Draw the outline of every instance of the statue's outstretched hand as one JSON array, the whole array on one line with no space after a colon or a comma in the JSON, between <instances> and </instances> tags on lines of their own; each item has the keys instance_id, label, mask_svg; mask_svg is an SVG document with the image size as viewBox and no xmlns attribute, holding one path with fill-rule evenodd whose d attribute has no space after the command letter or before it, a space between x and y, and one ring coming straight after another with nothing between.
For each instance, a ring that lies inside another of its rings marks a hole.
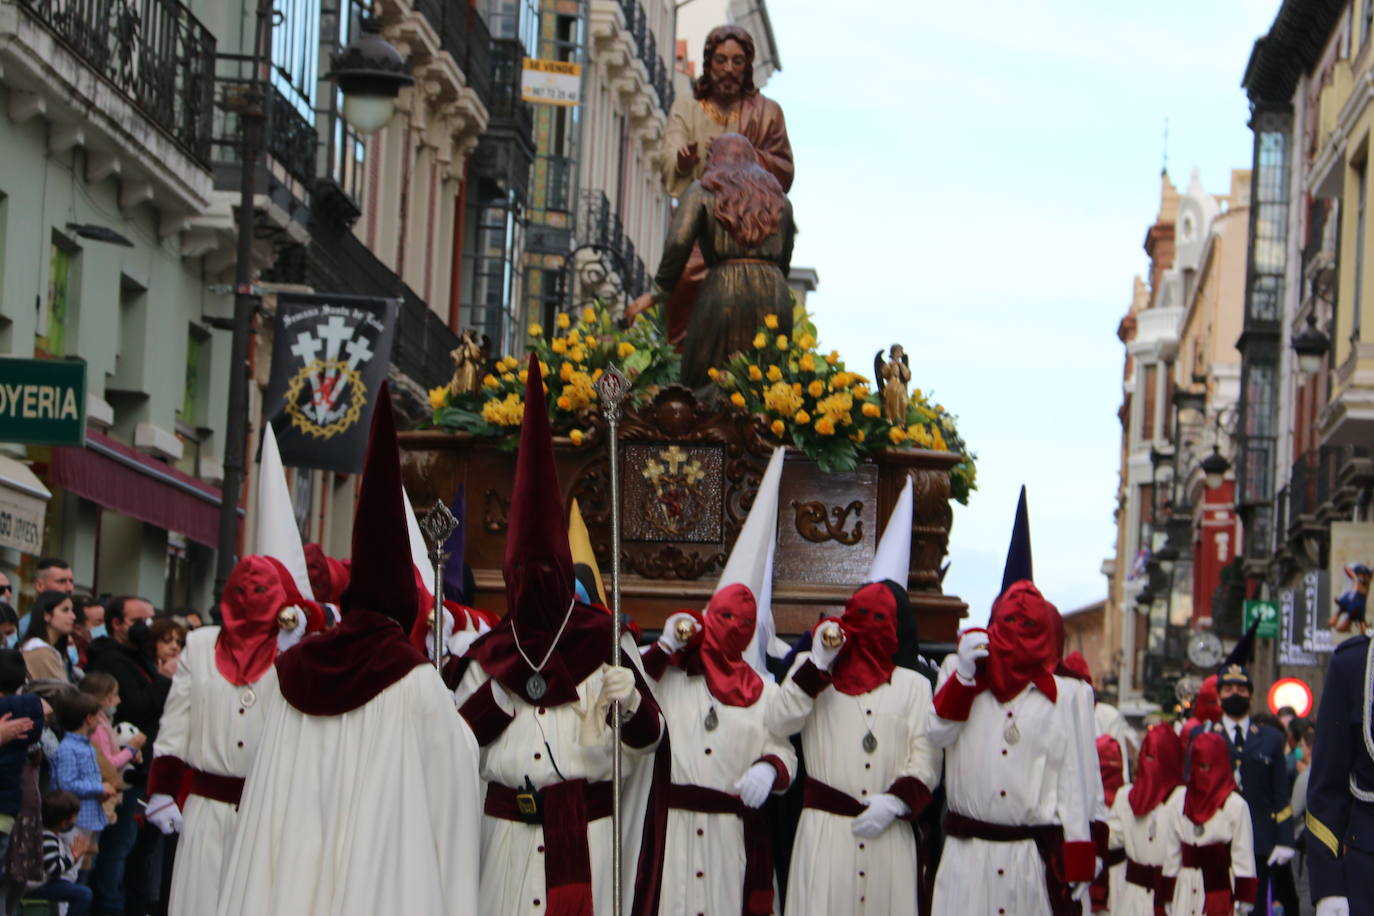
<instances>
[{"instance_id":1,"label":"statue's outstretched hand","mask_svg":"<svg viewBox=\"0 0 1374 916\"><path fill-rule=\"evenodd\" d=\"M677 172L682 175L689 174L700 160L697 142L692 142L680 147L676 154L677 164Z\"/></svg>"},{"instance_id":2,"label":"statue's outstretched hand","mask_svg":"<svg viewBox=\"0 0 1374 916\"><path fill-rule=\"evenodd\" d=\"M655 297L652 291L643 294L635 299L626 309L625 314L625 322L627 326L631 325L638 317L646 311L654 306L655 302Z\"/></svg>"}]
</instances>

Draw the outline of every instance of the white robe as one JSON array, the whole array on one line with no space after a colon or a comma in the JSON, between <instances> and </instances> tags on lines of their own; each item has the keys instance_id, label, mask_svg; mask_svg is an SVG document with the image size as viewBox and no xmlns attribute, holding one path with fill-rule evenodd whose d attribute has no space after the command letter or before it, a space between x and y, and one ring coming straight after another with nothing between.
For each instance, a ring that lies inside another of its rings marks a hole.
<instances>
[{"instance_id":1,"label":"white robe","mask_svg":"<svg viewBox=\"0 0 1374 916\"><path fill-rule=\"evenodd\" d=\"M535 707L508 693L510 706L502 710L515 717L492 742L481 749L481 778L511 788L523 786L527 775L537 790L566 780L609 781L612 775L611 730L604 722L606 709L597 703L607 665L603 665L577 685L578 701L560 706ZM542 826L482 815L481 847L480 912L485 916L542 915L547 898L544 856L557 850L545 850ZM658 737L648 746L636 749L622 743L626 791L622 798L624 821L622 828L622 899L627 912L633 899L643 806L629 803L637 760L649 763L663 733L661 718ZM612 914L612 820L608 817L589 822L587 833L594 908L597 916ZM454 695L460 706L489 680L481 665L470 664Z\"/></svg>"},{"instance_id":2,"label":"white robe","mask_svg":"<svg viewBox=\"0 0 1374 916\"><path fill-rule=\"evenodd\" d=\"M886 793L898 778L915 777L930 791L939 784L941 755L926 736L931 713L931 689L928 680L909 669L895 668L889 681L864 695L850 696L827 686L814 700L792 680L792 675L812 656L802 652L778 693L767 720L769 729L782 735L801 731L803 755L808 775L862 802L873 795ZM895 822L875 839L860 839L852 833L853 818L808 808L801 813L791 859L786 906L786 916L828 916L841 913L859 916L900 916L917 913L918 865L914 831L904 822ZM863 741L870 728L879 742L873 754L863 751Z\"/></svg>"},{"instance_id":3,"label":"white robe","mask_svg":"<svg viewBox=\"0 0 1374 916\"><path fill-rule=\"evenodd\" d=\"M1181 843L1201 846L1228 841L1231 845L1231 872L1233 889L1236 878L1254 878L1256 874L1251 820L1248 805L1237 790L1229 794L1221 808L1203 825L1203 832L1199 836L1195 830L1196 825L1183 814L1185 793L1179 790L1165 806L1167 829L1163 872L1166 878L1178 876L1173 898L1172 916L1202 916L1205 895L1201 869L1183 868L1181 862Z\"/></svg>"},{"instance_id":4,"label":"white robe","mask_svg":"<svg viewBox=\"0 0 1374 916\"><path fill-rule=\"evenodd\" d=\"M196 769L221 776L246 777L257 750L265 719L266 699L278 693L276 669L272 666L248 688L233 685L221 674L215 662L215 643L221 628L208 625L188 634L163 712L153 752L155 757L171 756ZM169 905L171 916L199 916L215 912L218 901L222 871L238 814L237 806L191 794L183 807L183 824L176 852ZM249 695L254 698L251 704L240 702Z\"/></svg>"},{"instance_id":5,"label":"white robe","mask_svg":"<svg viewBox=\"0 0 1374 916\"><path fill-rule=\"evenodd\" d=\"M218 909L219 916L402 914L409 916L471 916L477 914L479 794L478 747L434 667L422 664L360 707L338 716L308 716L277 695L269 699L261 748L248 777Z\"/></svg>"},{"instance_id":6,"label":"white robe","mask_svg":"<svg viewBox=\"0 0 1374 916\"><path fill-rule=\"evenodd\" d=\"M1055 676L1058 702L1052 702L1033 683L1004 705L987 689L975 696L966 722L946 720L931 714L930 738L936 746L946 748L947 800L949 810L986 822L1016 826L1062 825L1066 842L1090 841L1083 766L1088 754L1074 744L1082 735L1076 679ZM936 879L933 904L934 916L1005 913L1017 916L1050 916L1043 861L1033 840L1002 842L947 837ZM953 675L955 657L948 657L941 669L936 691ZM1008 722L1015 722L1020 739L1012 745L1004 738Z\"/></svg>"},{"instance_id":7,"label":"white robe","mask_svg":"<svg viewBox=\"0 0 1374 916\"><path fill-rule=\"evenodd\" d=\"M751 707L737 707L718 702L710 695L704 676L690 677L678 668L668 668L661 680L649 682L664 714L671 739L673 783L696 785L734 795L735 784L754 763L767 755L776 756L787 770L783 779L790 781L796 774L796 754L787 738L769 731L764 716L779 686L765 679L763 693ZM673 809L668 812L662 888L658 912L664 916L683 913L740 914L746 863L743 821L733 814L712 814ZM712 707L717 711L718 727L708 732L703 723Z\"/></svg>"},{"instance_id":8,"label":"white robe","mask_svg":"<svg viewBox=\"0 0 1374 916\"><path fill-rule=\"evenodd\" d=\"M1109 813L1108 822L1110 831L1109 848L1116 849L1124 848L1127 858L1143 865L1163 866L1167 835L1172 825L1170 809L1183 796L1183 786L1176 787L1168 797L1143 817L1136 817L1130 805L1128 796L1132 785L1128 784L1119 789ZM1154 896L1153 891L1125 881L1123 862L1121 879L1117 881L1114 874L1110 890L1110 913L1114 916L1154 916Z\"/></svg>"}]
</instances>

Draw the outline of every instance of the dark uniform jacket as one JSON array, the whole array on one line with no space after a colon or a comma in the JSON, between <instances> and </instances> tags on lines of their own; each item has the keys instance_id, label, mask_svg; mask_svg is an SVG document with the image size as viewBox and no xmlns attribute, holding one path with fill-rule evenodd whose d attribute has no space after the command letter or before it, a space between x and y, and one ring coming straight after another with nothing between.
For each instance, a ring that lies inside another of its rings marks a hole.
<instances>
[{"instance_id":1,"label":"dark uniform jacket","mask_svg":"<svg viewBox=\"0 0 1374 916\"><path fill-rule=\"evenodd\" d=\"M1251 813L1256 865L1262 869L1274 847L1278 845L1291 847L1294 843L1291 798L1291 787L1286 764L1286 742L1281 732L1272 727L1248 722L1243 751L1238 751L1224 720L1205 727L1226 739L1230 750L1237 783ZM1199 727L1193 735L1203 731Z\"/></svg>"},{"instance_id":2,"label":"dark uniform jacket","mask_svg":"<svg viewBox=\"0 0 1374 916\"><path fill-rule=\"evenodd\" d=\"M1316 736L1309 776L1306 823L1309 839L1306 843L1313 902L1329 897L1350 897L1351 914L1374 912L1374 902L1368 891L1374 883L1374 785L1374 740L1370 716L1371 684L1368 668L1371 639L1363 635L1348 640L1335 649L1328 669L1316 725Z\"/></svg>"}]
</instances>

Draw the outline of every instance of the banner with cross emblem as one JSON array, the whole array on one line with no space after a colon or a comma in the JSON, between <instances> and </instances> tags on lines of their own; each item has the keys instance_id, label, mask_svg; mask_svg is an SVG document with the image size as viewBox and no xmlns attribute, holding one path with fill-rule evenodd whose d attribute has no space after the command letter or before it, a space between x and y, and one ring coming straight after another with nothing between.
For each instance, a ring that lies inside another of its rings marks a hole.
<instances>
[{"instance_id":1,"label":"banner with cross emblem","mask_svg":"<svg viewBox=\"0 0 1374 916\"><path fill-rule=\"evenodd\" d=\"M264 404L265 417L273 425L284 465L352 473L361 473L375 395L388 370L399 303L396 299L325 294L280 293L277 298L276 325L270 378Z\"/></svg>"}]
</instances>

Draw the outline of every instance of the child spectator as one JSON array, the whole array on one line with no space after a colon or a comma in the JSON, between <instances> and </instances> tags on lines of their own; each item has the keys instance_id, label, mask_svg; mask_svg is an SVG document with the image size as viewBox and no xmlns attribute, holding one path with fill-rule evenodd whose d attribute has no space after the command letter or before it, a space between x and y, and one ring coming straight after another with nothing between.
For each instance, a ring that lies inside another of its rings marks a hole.
<instances>
[{"instance_id":1,"label":"child spectator","mask_svg":"<svg viewBox=\"0 0 1374 916\"><path fill-rule=\"evenodd\" d=\"M60 790L47 793L42 800L43 846L43 865L47 882L26 892L26 898L46 900L67 904L67 916L87 916L93 899L91 890L76 883L77 864L84 855L89 844L87 837L79 831L74 832L81 803L69 792Z\"/></svg>"},{"instance_id":2,"label":"child spectator","mask_svg":"<svg viewBox=\"0 0 1374 916\"><path fill-rule=\"evenodd\" d=\"M91 696L97 700L101 708L99 714L99 724L91 736L91 743L96 749L103 780L119 788L125 788L121 773L128 764L139 762L146 737L141 732L133 736L126 746L120 746L114 733L113 717L121 700L118 683L112 675L98 671L86 674L78 686L81 692ZM103 804L108 823L113 823L117 797L112 797Z\"/></svg>"},{"instance_id":3,"label":"child spectator","mask_svg":"<svg viewBox=\"0 0 1374 916\"><path fill-rule=\"evenodd\" d=\"M84 832L89 840L106 826L107 819L100 803L115 793L114 787L102 779L97 757L89 737L99 724L101 711L100 702L88 694L77 691L63 696L56 702L59 723L66 733L51 761L51 788L71 792L81 803L75 826Z\"/></svg>"}]
</instances>

